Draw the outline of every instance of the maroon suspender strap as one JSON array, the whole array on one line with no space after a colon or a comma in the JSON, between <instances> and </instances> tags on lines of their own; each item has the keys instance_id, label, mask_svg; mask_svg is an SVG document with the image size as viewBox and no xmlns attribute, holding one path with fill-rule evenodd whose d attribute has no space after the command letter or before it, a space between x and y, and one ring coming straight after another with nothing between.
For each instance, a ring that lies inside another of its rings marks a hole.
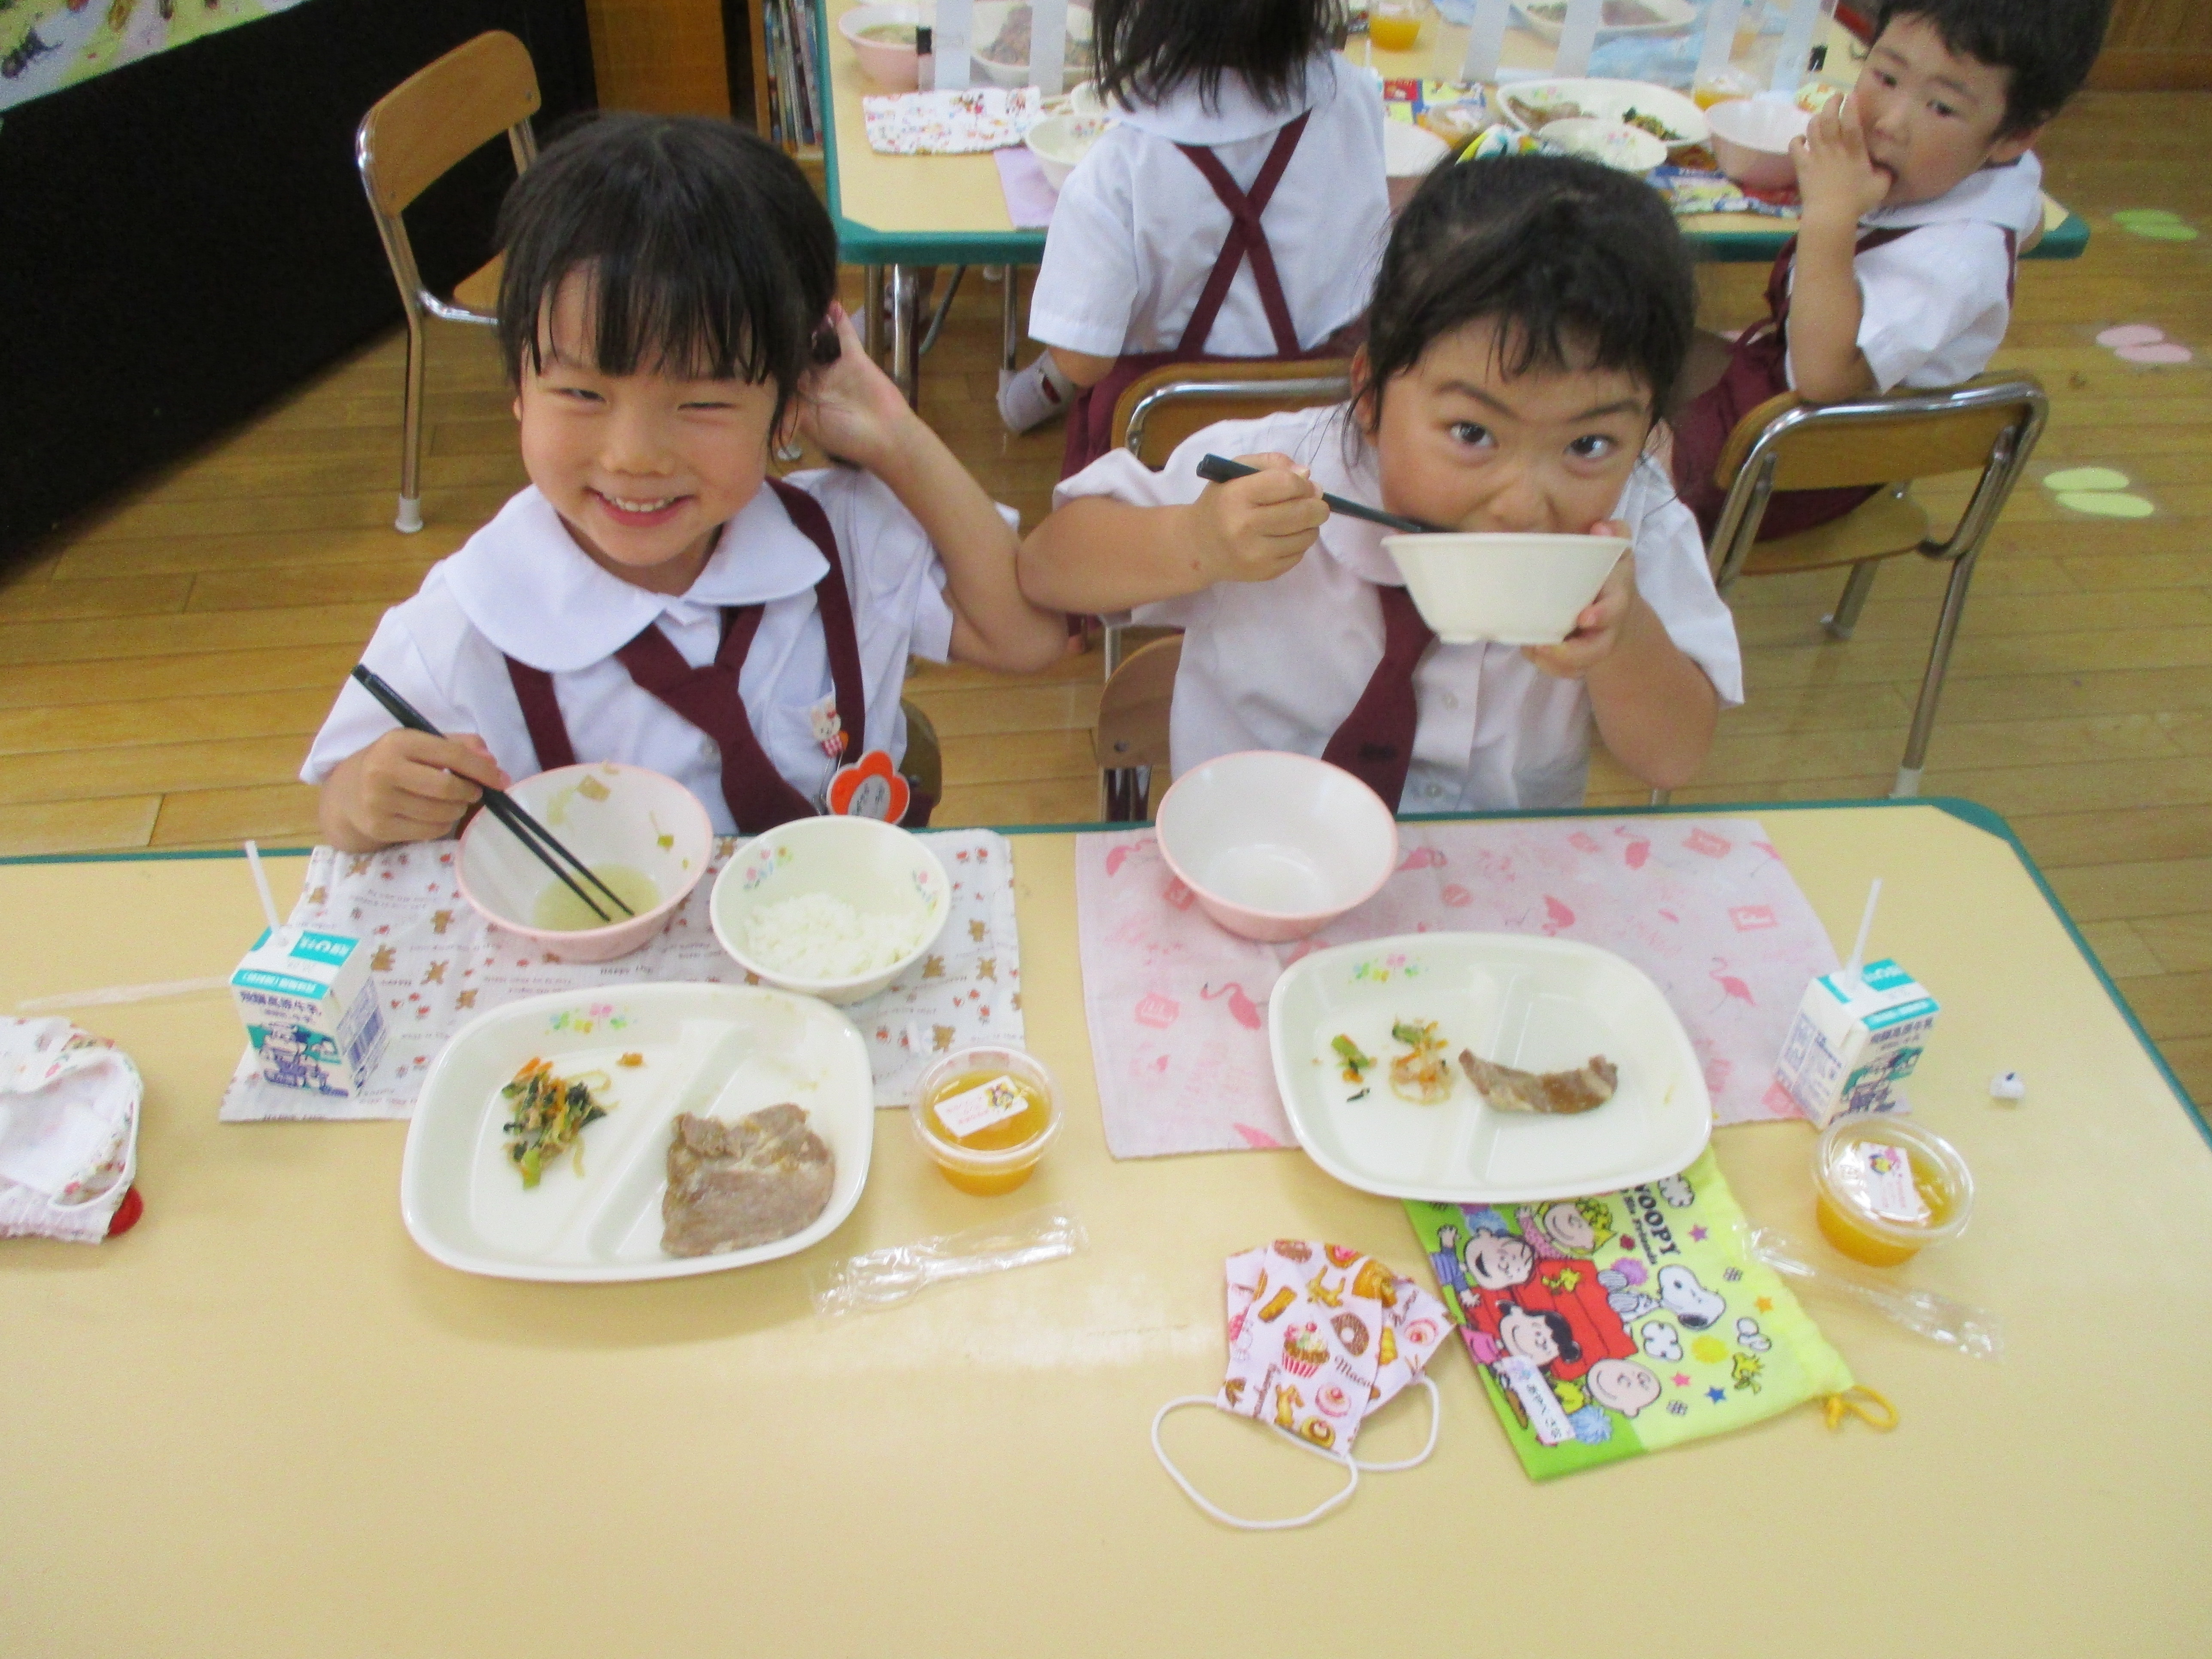
<instances>
[{"instance_id":1,"label":"maroon suspender strap","mask_svg":"<svg viewBox=\"0 0 2212 1659\"><path fill-rule=\"evenodd\" d=\"M722 793L740 833L754 834L816 811L815 805L782 777L755 735L738 690L739 678L764 611L763 605L724 608L721 640L712 664L694 669L656 623L649 623L615 653L635 684L714 740L720 752ZM826 514L814 498L795 487L771 478L769 482L795 526L813 541L830 567L815 590L848 758L866 747L866 696L850 594ZM507 667L542 769L573 763L575 757L549 673L507 658Z\"/></svg>"},{"instance_id":2,"label":"maroon suspender strap","mask_svg":"<svg viewBox=\"0 0 2212 1659\"><path fill-rule=\"evenodd\" d=\"M845 746L842 761L856 761L866 748L865 684L849 587L843 574L838 548L825 512L815 497L798 487L772 477L767 481L795 526L813 542L829 565L829 574L815 589Z\"/></svg>"},{"instance_id":3,"label":"maroon suspender strap","mask_svg":"<svg viewBox=\"0 0 2212 1659\"><path fill-rule=\"evenodd\" d=\"M1297 356L1300 346L1261 219L1310 119L1310 110L1281 128L1249 191L1241 191L1218 157L1207 147L1185 144L1176 146L1198 167L1231 216L1232 224L1176 349L1178 356L1189 358L1204 351L1213 323L1240 266L1248 256L1279 355Z\"/></svg>"},{"instance_id":4,"label":"maroon suspender strap","mask_svg":"<svg viewBox=\"0 0 2212 1659\"><path fill-rule=\"evenodd\" d=\"M1355 707L1329 739L1322 758L1353 774L1370 786L1395 812L1399 806L1413 749L1419 713L1413 676L1420 658L1435 636L1420 616L1407 590L1401 586L1377 586L1385 632L1383 653Z\"/></svg>"},{"instance_id":5,"label":"maroon suspender strap","mask_svg":"<svg viewBox=\"0 0 2212 1659\"><path fill-rule=\"evenodd\" d=\"M508 657L504 659L534 749L538 770L550 770L576 763L574 752L559 708L551 674Z\"/></svg>"}]
</instances>

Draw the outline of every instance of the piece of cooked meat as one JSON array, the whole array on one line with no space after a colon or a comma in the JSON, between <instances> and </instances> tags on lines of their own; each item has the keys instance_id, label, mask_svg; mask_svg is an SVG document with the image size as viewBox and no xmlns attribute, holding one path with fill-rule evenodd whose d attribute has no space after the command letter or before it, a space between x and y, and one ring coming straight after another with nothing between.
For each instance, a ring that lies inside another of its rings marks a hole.
<instances>
[{"instance_id":1,"label":"piece of cooked meat","mask_svg":"<svg viewBox=\"0 0 2212 1659\"><path fill-rule=\"evenodd\" d=\"M808 1126L803 1109L784 1103L754 1112L733 1123L686 1113L676 1116L667 1156L662 1248L670 1256L690 1257L750 1248L787 1237L810 1224L828 1205L835 1176L835 1153Z\"/></svg>"},{"instance_id":2,"label":"piece of cooked meat","mask_svg":"<svg viewBox=\"0 0 2212 1659\"><path fill-rule=\"evenodd\" d=\"M1601 1055L1595 1056L1581 1069L1539 1075L1488 1062L1468 1050L1462 1050L1459 1062L1490 1107L1501 1110L1557 1115L1579 1114L1601 1105L1612 1097L1618 1082L1618 1068Z\"/></svg>"}]
</instances>

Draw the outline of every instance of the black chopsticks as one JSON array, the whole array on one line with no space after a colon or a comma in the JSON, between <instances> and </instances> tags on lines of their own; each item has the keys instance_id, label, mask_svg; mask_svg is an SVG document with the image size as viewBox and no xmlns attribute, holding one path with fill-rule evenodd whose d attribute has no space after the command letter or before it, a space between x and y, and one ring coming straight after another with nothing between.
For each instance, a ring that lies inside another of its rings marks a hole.
<instances>
[{"instance_id":1,"label":"black chopsticks","mask_svg":"<svg viewBox=\"0 0 2212 1659\"><path fill-rule=\"evenodd\" d=\"M481 792L483 806L604 921L614 920L556 860L555 854L564 860L628 916L636 913L535 818L503 791L486 787ZM351 675L402 726L435 737L444 736L377 674L358 664Z\"/></svg>"},{"instance_id":2,"label":"black chopsticks","mask_svg":"<svg viewBox=\"0 0 2212 1659\"><path fill-rule=\"evenodd\" d=\"M1408 533L1428 534L1449 533L1441 527L1416 519L1396 515L1324 492L1321 497L1332 511ZM1224 483L1255 473L1259 470L1209 453L1197 465L1198 475L1211 482Z\"/></svg>"}]
</instances>

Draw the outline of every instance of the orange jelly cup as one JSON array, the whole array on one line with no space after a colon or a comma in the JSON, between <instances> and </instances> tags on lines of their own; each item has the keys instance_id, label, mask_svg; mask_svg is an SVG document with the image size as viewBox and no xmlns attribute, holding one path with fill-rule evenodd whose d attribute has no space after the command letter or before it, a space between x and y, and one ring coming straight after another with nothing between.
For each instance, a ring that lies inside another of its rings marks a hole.
<instances>
[{"instance_id":1,"label":"orange jelly cup","mask_svg":"<svg viewBox=\"0 0 2212 1659\"><path fill-rule=\"evenodd\" d=\"M917 1140L951 1186L975 1195L992 1196L1011 1192L1028 1181L1060 1127L1061 1120L1050 1074L1040 1063L1022 1051L1000 1047L975 1047L948 1054L933 1063L921 1079L910 1107L910 1125ZM934 1110L938 1103L1001 1077L1010 1079L1024 1091L1023 1111L966 1137L954 1137Z\"/></svg>"},{"instance_id":2,"label":"orange jelly cup","mask_svg":"<svg viewBox=\"0 0 2212 1659\"><path fill-rule=\"evenodd\" d=\"M1816 1144L1814 1173L1818 1225L1828 1242L1842 1254L1869 1266L1894 1266L1909 1260L1923 1248L1959 1236L1968 1224L1973 1194L1973 1180L1960 1154L1948 1141L1907 1119L1885 1115L1843 1116L1829 1126ZM1852 1172L1855 1149L1869 1144L1893 1147L1906 1155L1913 1183L1928 1213L1913 1221L1876 1211Z\"/></svg>"}]
</instances>

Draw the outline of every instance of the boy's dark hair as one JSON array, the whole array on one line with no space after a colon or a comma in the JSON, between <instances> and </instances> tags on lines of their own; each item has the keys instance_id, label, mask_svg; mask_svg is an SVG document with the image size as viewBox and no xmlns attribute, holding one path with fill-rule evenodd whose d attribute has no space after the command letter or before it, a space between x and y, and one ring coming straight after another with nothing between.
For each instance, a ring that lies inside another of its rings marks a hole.
<instances>
[{"instance_id":1,"label":"boy's dark hair","mask_svg":"<svg viewBox=\"0 0 2212 1659\"><path fill-rule=\"evenodd\" d=\"M1158 103L1187 81L1195 80L1201 100L1208 108L1218 107L1219 82L1224 72L1238 74L1267 109L1282 110L1304 95L1309 64L1336 42L1342 22L1341 0L1097 0L1093 11L1097 77L1103 94L1129 104Z\"/></svg>"},{"instance_id":2,"label":"boy's dark hair","mask_svg":"<svg viewBox=\"0 0 2212 1659\"><path fill-rule=\"evenodd\" d=\"M795 163L771 143L722 119L615 112L589 118L552 142L506 195L498 234L505 260L498 304L500 343L507 376L519 382L524 362L538 370L553 345L546 335L548 311L563 281L574 274L588 277L592 367L617 376L662 368L688 377L775 382L779 421L812 360L812 344L836 291L836 236L827 214Z\"/></svg>"},{"instance_id":3,"label":"boy's dark hair","mask_svg":"<svg viewBox=\"0 0 2212 1659\"><path fill-rule=\"evenodd\" d=\"M1398 219L1385 251L1367 318L1365 380L1353 390L1364 420L1370 428L1379 417L1381 396L1391 380L1412 368L1436 339L1479 319L1498 325L1499 369L1510 378L1534 369L1595 368L1626 372L1650 390L1655 416L1668 413L1694 329L1697 297L1690 260L1671 212L1659 194L1640 179L1577 157L1525 155L1446 163L1432 171Z\"/></svg>"},{"instance_id":4,"label":"boy's dark hair","mask_svg":"<svg viewBox=\"0 0 2212 1659\"><path fill-rule=\"evenodd\" d=\"M1898 17L1916 16L1930 24L1950 52L2008 71L2007 103L1999 137L2027 131L2050 119L2081 85L2105 40L2111 0L1883 0L1875 9L1875 40Z\"/></svg>"}]
</instances>

